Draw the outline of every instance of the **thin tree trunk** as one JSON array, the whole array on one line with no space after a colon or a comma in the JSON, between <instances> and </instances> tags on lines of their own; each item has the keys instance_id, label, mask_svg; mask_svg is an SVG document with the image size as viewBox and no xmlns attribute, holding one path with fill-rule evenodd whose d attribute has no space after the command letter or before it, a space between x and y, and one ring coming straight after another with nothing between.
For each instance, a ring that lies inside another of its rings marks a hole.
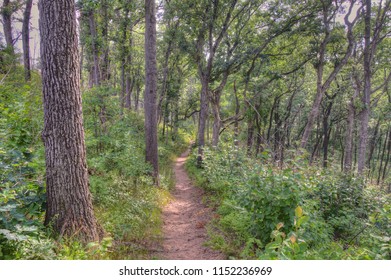
<instances>
[{"instance_id":1,"label":"thin tree trunk","mask_svg":"<svg viewBox=\"0 0 391 280\"><path fill-rule=\"evenodd\" d=\"M132 92L134 85L134 83L132 79L131 81L130 74L127 74L126 77L126 84L125 99L125 103L124 107L129 110L131 109L131 100Z\"/></svg>"},{"instance_id":2,"label":"thin tree trunk","mask_svg":"<svg viewBox=\"0 0 391 280\"><path fill-rule=\"evenodd\" d=\"M31 79L31 75L30 56L30 37L29 39L30 31L29 33L30 18L32 6L32 0L27 0L26 3L24 14L22 30L23 53L24 67L25 76L25 80L28 81Z\"/></svg>"},{"instance_id":3,"label":"thin tree trunk","mask_svg":"<svg viewBox=\"0 0 391 280\"><path fill-rule=\"evenodd\" d=\"M11 51L13 55L14 52L14 48L12 30L12 14L13 12L10 4L10 0L4 0L1 12L2 15L3 25L4 36L6 41L6 45Z\"/></svg>"},{"instance_id":4,"label":"thin tree trunk","mask_svg":"<svg viewBox=\"0 0 391 280\"><path fill-rule=\"evenodd\" d=\"M319 134L319 129L320 125L319 116L317 119L318 126L317 124L316 134L316 138L315 143L316 143L314 147L313 151L311 155L310 162L311 165L315 159L318 152L321 140L322 140Z\"/></svg>"},{"instance_id":5,"label":"thin tree trunk","mask_svg":"<svg viewBox=\"0 0 391 280\"><path fill-rule=\"evenodd\" d=\"M334 18L329 16L330 11L329 9L334 5L332 1L327 1L328 4L324 4L323 9L323 22L325 30L325 36L321 43L319 51L319 58L316 69L317 73L317 92L310 112L307 119L307 123L302 136L300 146L303 150L306 148L314 122L317 118L319 114L319 109L324 93L335 79L337 75L346 64L351 56L354 44L353 27L357 21L358 17L358 11L352 21L348 21L352 12L355 1L351 1L348 11L344 18L344 21L347 28L347 33L348 45L343 58L341 60L333 69L325 81L323 78L326 53L327 46L330 40L330 22Z\"/></svg>"},{"instance_id":6,"label":"thin tree trunk","mask_svg":"<svg viewBox=\"0 0 391 280\"><path fill-rule=\"evenodd\" d=\"M96 87L100 85L100 77L99 60L97 46L97 36L95 20L94 12L90 10L89 18L89 22L90 30L92 41L92 47L93 63L94 61L93 68L93 83Z\"/></svg>"},{"instance_id":7,"label":"thin tree trunk","mask_svg":"<svg viewBox=\"0 0 391 280\"><path fill-rule=\"evenodd\" d=\"M382 141L382 135L380 132L379 139L378 143L377 148L378 146L377 151L377 158L376 156L377 161L375 163L373 167L373 170L371 178L371 179L376 175L374 175L376 171L377 164L379 161L381 165L380 158L381 160L381 158L383 142Z\"/></svg>"},{"instance_id":8,"label":"thin tree trunk","mask_svg":"<svg viewBox=\"0 0 391 280\"><path fill-rule=\"evenodd\" d=\"M162 109L161 109L165 96L166 98L167 88L167 84L169 69L169 60L172 50L173 39L174 38L170 37L167 48L165 54L164 62L163 67L163 77L160 95L158 105L158 117L159 119L162 115ZM179 19L175 25L175 31L179 24ZM170 23L168 23L169 28L170 27Z\"/></svg>"},{"instance_id":9,"label":"thin tree trunk","mask_svg":"<svg viewBox=\"0 0 391 280\"><path fill-rule=\"evenodd\" d=\"M277 95L274 99L272 107L270 112L269 119L269 125L267 135L267 143L270 144L271 138L271 132L273 124L273 120L274 112L278 98Z\"/></svg>"},{"instance_id":10,"label":"thin tree trunk","mask_svg":"<svg viewBox=\"0 0 391 280\"><path fill-rule=\"evenodd\" d=\"M250 116L250 119L248 121L247 138L247 153L250 157L252 153L253 140L254 128L254 126L253 119Z\"/></svg>"},{"instance_id":11,"label":"thin tree trunk","mask_svg":"<svg viewBox=\"0 0 391 280\"><path fill-rule=\"evenodd\" d=\"M108 6L109 4L107 0L103 0L101 6L102 4L102 17L103 21L102 26L102 36L104 44L103 49L102 59L101 72L101 77L103 81L105 81L109 80L109 49L108 28L109 30L108 24L110 19L109 17L108 10Z\"/></svg>"},{"instance_id":12,"label":"thin tree trunk","mask_svg":"<svg viewBox=\"0 0 391 280\"><path fill-rule=\"evenodd\" d=\"M333 104L333 100L336 96L336 94L331 97L329 97L329 103L325 106L327 106L323 117L323 166L325 168L327 168L328 164L328 152L330 137L331 131L331 127L332 121L329 126L329 119L331 112Z\"/></svg>"},{"instance_id":13,"label":"thin tree trunk","mask_svg":"<svg viewBox=\"0 0 391 280\"><path fill-rule=\"evenodd\" d=\"M276 161L281 168L281 162L281 158L282 154L281 152L283 144L282 141L282 137L281 132L282 122L279 111L280 103L280 98L279 96L276 103L276 107L274 111L274 119L275 123L274 136L274 153L275 153L274 157L275 163Z\"/></svg>"},{"instance_id":14,"label":"thin tree trunk","mask_svg":"<svg viewBox=\"0 0 391 280\"><path fill-rule=\"evenodd\" d=\"M391 128L389 128L388 142L387 149L387 156L384 167L383 172L382 179L383 183L385 180L386 174L387 176L388 169L387 169L389 161L390 161L391 145Z\"/></svg>"},{"instance_id":15,"label":"thin tree trunk","mask_svg":"<svg viewBox=\"0 0 391 280\"><path fill-rule=\"evenodd\" d=\"M141 90L139 82L137 80L136 85L136 89L135 104L135 111L138 112L139 108L139 102L140 92Z\"/></svg>"},{"instance_id":16,"label":"thin tree trunk","mask_svg":"<svg viewBox=\"0 0 391 280\"><path fill-rule=\"evenodd\" d=\"M213 117L214 117L212 133L212 145L213 147L217 147L218 146L220 130L221 126L220 110L220 106L219 105L220 101L219 100L215 102L213 102L212 107Z\"/></svg>"},{"instance_id":17,"label":"thin tree trunk","mask_svg":"<svg viewBox=\"0 0 391 280\"><path fill-rule=\"evenodd\" d=\"M125 57L123 57L121 63L121 84L120 101L120 109L121 115L122 115L125 102L126 88L125 70L125 66L126 60L125 62Z\"/></svg>"},{"instance_id":18,"label":"thin tree trunk","mask_svg":"<svg viewBox=\"0 0 391 280\"><path fill-rule=\"evenodd\" d=\"M226 84L228 79L229 71L225 71L223 74L223 78L218 87L211 92L210 101L211 99L212 110L214 118L213 126L212 143L213 146L216 147L218 146L219 139L222 122L220 114L220 103L222 92Z\"/></svg>"},{"instance_id":19,"label":"thin tree trunk","mask_svg":"<svg viewBox=\"0 0 391 280\"><path fill-rule=\"evenodd\" d=\"M380 124L380 118L379 118L375 127L374 131L370 144L369 157L368 155L367 165L370 172L371 170L371 163L378 139L379 128Z\"/></svg>"},{"instance_id":20,"label":"thin tree trunk","mask_svg":"<svg viewBox=\"0 0 391 280\"><path fill-rule=\"evenodd\" d=\"M353 154L353 136L355 124L355 108L354 104L356 99L359 95L360 91L360 85L357 79L357 77L353 76L352 79L352 84L354 91L353 95L350 100L348 106L347 126L346 131L345 142L344 163L343 167L344 166L343 170L346 172L350 172L352 170Z\"/></svg>"},{"instance_id":21,"label":"thin tree trunk","mask_svg":"<svg viewBox=\"0 0 391 280\"><path fill-rule=\"evenodd\" d=\"M157 72L156 49L156 27L155 4L155 0L145 0L145 76L146 80L145 85L145 94L144 98L145 102L144 106L145 116L145 130L146 152L146 161L152 165L153 169L153 175L156 185L159 185L158 149L157 136Z\"/></svg>"},{"instance_id":22,"label":"thin tree trunk","mask_svg":"<svg viewBox=\"0 0 391 280\"><path fill-rule=\"evenodd\" d=\"M323 98L324 92L321 85L321 79L318 78L322 75L318 75L317 89L317 93L309 115L308 116L307 121L301 141L301 143L300 147L303 149L306 147L309 139L310 133L311 133L313 128L314 120L316 120L319 114L319 109L321 102Z\"/></svg>"},{"instance_id":23,"label":"thin tree trunk","mask_svg":"<svg viewBox=\"0 0 391 280\"><path fill-rule=\"evenodd\" d=\"M237 148L239 145L239 118L240 108L240 104L236 87L236 80L234 83L235 102L236 106L235 107L235 114L234 131L234 144Z\"/></svg>"},{"instance_id":24,"label":"thin tree trunk","mask_svg":"<svg viewBox=\"0 0 391 280\"><path fill-rule=\"evenodd\" d=\"M255 114L255 122L257 131L256 134L255 138L256 142L255 147L255 157L257 157L260 151L261 143L262 143L261 126L261 121L258 114L259 113ZM255 108L257 112L258 112L260 108L260 104L256 104Z\"/></svg>"},{"instance_id":25,"label":"thin tree trunk","mask_svg":"<svg viewBox=\"0 0 391 280\"><path fill-rule=\"evenodd\" d=\"M44 127L42 136L45 147L46 173L47 207L45 225L51 225L57 233L71 237L77 237L86 242L98 240L100 236L99 227L93 213L92 201L89 187L85 148L80 85L80 74L75 4L74 0L41 0L39 3L40 21L42 73L44 113Z\"/></svg>"},{"instance_id":26,"label":"thin tree trunk","mask_svg":"<svg viewBox=\"0 0 391 280\"><path fill-rule=\"evenodd\" d=\"M379 172L378 173L377 184L380 184L381 175L382 171L384 158L385 154L386 146L389 139L388 140L389 134L387 129L385 140L384 139L382 154L380 160Z\"/></svg>"},{"instance_id":27,"label":"thin tree trunk","mask_svg":"<svg viewBox=\"0 0 391 280\"><path fill-rule=\"evenodd\" d=\"M90 65L89 70L88 85L89 88L91 89L94 85L94 66L92 65Z\"/></svg>"},{"instance_id":28,"label":"thin tree trunk","mask_svg":"<svg viewBox=\"0 0 391 280\"><path fill-rule=\"evenodd\" d=\"M203 155L203 151L205 144L205 133L206 123L208 116L208 90L209 82L207 77L202 77L201 80L202 85L200 101L201 102L200 107L199 120L198 131L198 135L197 139L198 143L198 148L197 165L201 167Z\"/></svg>"},{"instance_id":29,"label":"thin tree trunk","mask_svg":"<svg viewBox=\"0 0 391 280\"><path fill-rule=\"evenodd\" d=\"M123 114L123 110L125 106L126 86L126 72L127 66L126 68L128 54L127 53L127 32L129 20L128 19L129 10L125 7L124 17L122 23L121 29L122 33L121 44L121 57L122 55L121 64L121 82L120 103L120 111L121 115Z\"/></svg>"},{"instance_id":30,"label":"thin tree trunk","mask_svg":"<svg viewBox=\"0 0 391 280\"><path fill-rule=\"evenodd\" d=\"M128 108L126 109L131 110L132 101L132 94L135 83L135 77L131 78L131 74L129 69L126 77L126 81L125 104L125 108ZM127 64L129 65L128 70L132 64L133 62L132 56L132 52L131 49L128 53L127 58ZM132 33L130 30L129 46L132 47L133 43L133 40Z\"/></svg>"},{"instance_id":31,"label":"thin tree trunk","mask_svg":"<svg viewBox=\"0 0 391 280\"><path fill-rule=\"evenodd\" d=\"M206 140L209 144L210 142L210 118L208 117L206 123ZM211 113L209 111L208 115Z\"/></svg>"},{"instance_id":32,"label":"thin tree trunk","mask_svg":"<svg viewBox=\"0 0 391 280\"><path fill-rule=\"evenodd\" d=\"M178 101L176 104L175 102L174 118L173 116L174 122L174 131L172 136L172 140L175 141L177 137L178 133L178 129L179 115L179 110Z\"/></svg>"},{"instance_id":33,"label":"thin tree trunk","mask_svg":"<svg viewBox=\"0 0 391 280\"><path fill-rule=\"evenodd\" d=\"M360 114L361 117L360 122L360 135L359 140L358 163L358 173L362 174L365 168L367 146L368 134L368 129L370 109L371 80L371 0L366 0L366 9L364 21L365 23L364 44L365 42L364 53L364 85L362 98L363 108Z\"/></svg>"}]
</instances>

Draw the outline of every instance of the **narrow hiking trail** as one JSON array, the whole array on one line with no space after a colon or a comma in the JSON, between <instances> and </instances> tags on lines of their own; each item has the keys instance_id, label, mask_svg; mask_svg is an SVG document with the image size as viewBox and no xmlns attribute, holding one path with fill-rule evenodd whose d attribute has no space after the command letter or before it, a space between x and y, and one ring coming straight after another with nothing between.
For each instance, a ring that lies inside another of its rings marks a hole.
<instances>
[{"instance_id":1,"label":"narrow hiking trail","mask_svg":"<svg viewBox=\"0 0 391 280\"><path fill-rule=\"evenodd\" d=\"M202 203L203 191L192 185L191 181L186 172L184 166L189 151L187 151L177 158L174 167L176 182L175 190L172 193L173 197L171 202L163 209L163 234L164 234L162 258L173 260L201 260L224 259L223 255L208 248L203 245L207 239L207 235L205 226L211 217L211 210Z\"/></svg>"}]
</instances>

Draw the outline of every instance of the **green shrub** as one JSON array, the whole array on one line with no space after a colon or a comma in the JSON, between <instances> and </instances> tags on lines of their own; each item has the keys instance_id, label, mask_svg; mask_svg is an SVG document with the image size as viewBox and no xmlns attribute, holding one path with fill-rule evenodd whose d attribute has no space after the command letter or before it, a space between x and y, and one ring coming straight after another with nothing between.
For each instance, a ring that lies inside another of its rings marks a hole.
<instances>
[{"instance_id":1,"label":"green shrub","mask_svg":"<svg viewBox=\"0 0 391 280\"><path fill-rule=\"evenodd\" d=\"M276 224L283 223L286 229L292 229L294 221L294 210L298 205L302 204L302 200L304 188L301 182L304 178L298 173L296 173L289 169L284 170L281 172L276 172L271 169L263 171L258 175L254 175L242 191L238 195L239 204L251 214L251 229L253 236L259 239L265 244L270 240L270 234L274 229Z\"/></svg>"}]
</instances>

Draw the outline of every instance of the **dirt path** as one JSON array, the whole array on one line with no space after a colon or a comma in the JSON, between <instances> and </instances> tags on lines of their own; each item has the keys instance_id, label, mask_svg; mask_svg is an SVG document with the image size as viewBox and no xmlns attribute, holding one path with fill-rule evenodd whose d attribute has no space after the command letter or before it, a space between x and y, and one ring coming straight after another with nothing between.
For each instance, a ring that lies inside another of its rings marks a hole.
<instances>
[{"instance_id":1,"label":"dirt path","mask_svg":"<svg viewBox=\"0 0 391 280\"><path fill-rule=\"evenodd\" d=\"M203 245L207 238L205 226L210 219L212 211L202 204L202 190L193 186L184 168L184 164L188 153L188 151L177 158L174 169L176 180L176 186L173 192L173 198L169 205L167 205L163 211L163 219L164 223L163 228L164 237L162 258L173 260L202 260L223 259L222 254L213 251Z\"/></svg>"}]
</instances>

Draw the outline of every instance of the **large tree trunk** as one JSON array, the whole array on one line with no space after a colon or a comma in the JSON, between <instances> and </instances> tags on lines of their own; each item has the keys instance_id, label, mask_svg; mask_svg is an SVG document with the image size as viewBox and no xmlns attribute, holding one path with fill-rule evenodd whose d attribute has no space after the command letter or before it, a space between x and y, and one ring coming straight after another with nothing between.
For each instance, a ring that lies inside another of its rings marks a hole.
<instances>
[{"instance_id":1,"label":"large tree trunk","mask_svg":"<svg viewBox=\"0 0 391 280\"><path fill-rule=\"evenodd\" d=\"M12 14L12 10L10 4L10 0L4 0L1 12L2 15L3 25L4 36L6 41L7 48L9 48L12 52L13 54L14 50L13 42L12 29L12 19L11 21Z\"/></svg>"},{"instance_id":2,"label":"large tree trunk","mask_svg":"<svg viewBox=\"0 0 391 280\"><path fill-rule=\"evenodd\" d=\"M158 175L158 154L157 131L157 72L156 49L156 28L155 5L155 0L145 0L145 65L146 77L144 101L145 101L144 107L145 113L145 130L146 152L146 161L150 163L153 167L153 176L157 185L159 184Z\"/></svg>"},{"instance_id":3,"label":"large tree trunk","mask_svg":"<svg viewBox=\"0 0 391 280\"><path fill-rule=\"evenodd\" d=\"M22 30L23 53L24 64L25 80L28 81L31 79L30 62L30 56L29 31L30 18L32 6L32 0L27 0L26 3L24 14Z\"/></svg>"},{"instance_id":4,"label":"large tree trunk","mask_svg":"<svg viewBox=\"0 0 391 280\"><path fill-rule=\"evenodd\" d=\"M42 0L39 2L40 22L42 73L44 113L44 127L42 135L45 148L46 170L47 205L45 224L51 225L56 232L62 235L77 237L86 242L100 239L97 222L94 216L89 185L86 158L80 88L80 75L77 30L75 8L75 2L71 0Z\"/></svg>"}]
</instances>

